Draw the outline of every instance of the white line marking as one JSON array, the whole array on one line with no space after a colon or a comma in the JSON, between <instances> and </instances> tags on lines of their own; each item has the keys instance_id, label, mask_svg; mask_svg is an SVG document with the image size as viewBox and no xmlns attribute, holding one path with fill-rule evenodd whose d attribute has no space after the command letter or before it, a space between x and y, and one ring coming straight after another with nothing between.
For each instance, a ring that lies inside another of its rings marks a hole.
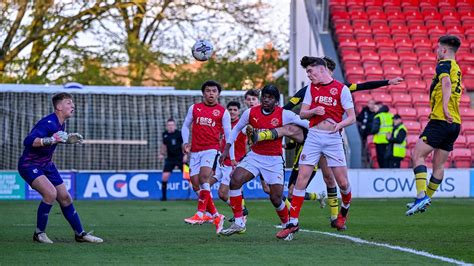
<instances>
[{"instance_id":1,"label":"white line marking","mask_svg":"<svg viewBox=\"0 0 474 266\"><path fill-rule=\"evenodd\" d=\"M434 259L441 260L441 261L461 265L473 265L468 263L458 260L446 257L436 255L423 251L419 251L414 249L408 248L382 243L373 242L350 236L332 233L319 231L313 231L304 229L300 229L299 232L305 232L321 234L344 239L352 241L358 243L376 246L383 247L404 252L410 253Z\"/></svg>"}]
</instances>

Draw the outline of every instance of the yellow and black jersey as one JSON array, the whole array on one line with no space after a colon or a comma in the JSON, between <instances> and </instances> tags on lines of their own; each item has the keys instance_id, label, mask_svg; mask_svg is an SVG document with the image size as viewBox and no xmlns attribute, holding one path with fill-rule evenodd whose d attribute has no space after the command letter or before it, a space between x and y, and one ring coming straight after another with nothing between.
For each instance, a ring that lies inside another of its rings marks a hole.
<instances>
[{"instance_id":1,"label":"yellow and black jersey","mask_svg":"<svg viewBox=\"0 0 474 266\"><path fill-rule=\"evenodd\" d=\"M374 89L389 85L388 80L380 80L378 81L373 81L355 84L353 83L345 83L345 84L349 89L352 92ZM287 110L291 110L296 106L300 104L303 100L308 86L306 86L301 89L295 93L295 94L283 108Z\"/></svg>"},{"instance_id":2,"label":"yellow and black jersey","mask_svg":"<svg viewBox=\"0 0 474 266\"><path fill-rule=\"evenodd\" d=\"M430 87L430 105L431 109L430 120L441 120L446 121L443 110L443 105L442 101L443 97L442 86L442 79L445 77L449 77L451 82L451 95L448 104L448 109L453 119L453 122L460 124L461 120L459 109L460 102L462 93L461 81L462 77L461 71L458 65L454 59L449 59L445 60L440 60L436 67L436 72L433 78L432 83Z\"/></svg>"}]
</instances>

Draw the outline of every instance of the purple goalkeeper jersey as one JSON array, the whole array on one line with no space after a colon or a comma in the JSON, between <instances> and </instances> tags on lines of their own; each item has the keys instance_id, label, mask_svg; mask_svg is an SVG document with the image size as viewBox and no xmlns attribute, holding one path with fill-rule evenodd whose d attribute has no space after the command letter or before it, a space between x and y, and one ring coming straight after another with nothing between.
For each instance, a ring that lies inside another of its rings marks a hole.
<instances>
[{"instance_id":1,"label":"purple goalkeeper jersey","mask_svg":"<svg viewBox=\"0 0 474 266\"><path fill-rule=\"evenodd\" d=\"M40 138L50 137L56 132L65 130L65 124L61 125L56 114L53 113L41 119L33 128L29 134L25 139L23 143L25 147L22 155L19 161L19 165L32 165L45 166L52 161L52 157L55 150L57 144L51 145L52 146L34 147L32 146L35 139Z\"/></svg>"}]
</instances>

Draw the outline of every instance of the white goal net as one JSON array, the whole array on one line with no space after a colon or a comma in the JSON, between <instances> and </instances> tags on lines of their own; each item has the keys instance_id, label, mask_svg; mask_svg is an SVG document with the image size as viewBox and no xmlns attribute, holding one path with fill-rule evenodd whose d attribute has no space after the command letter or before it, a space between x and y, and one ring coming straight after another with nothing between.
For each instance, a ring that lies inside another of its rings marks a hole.
<instances>
[{"instance_id":1,"label":"white goal net","mask_svg":"<svg viewBox=\"0 0 474 266\"><path fill-rule=\"evenodd\" d=\"M57 148L53 160L59 169L94 170L139 170L162 169L163 163L158 160L158 156L166 121L171 117L176 120L179 129L191 104L201 101L201 91L183 91L117 87L97 87L87 86L83 89L65 89L61 86L31 85L15 85L1 84L0 89L0 170L15 170L23 149L23 141L36 122L53 111L51 100L54 93L61 92L68 92L73 94L76 110L74 116L66 121L66 131L81 133L87 141L84 145L62 145ZM245 110L243 91L223 91L219 102L224 106L231 100L239 101Z\"/></svg>"}]
</instances>

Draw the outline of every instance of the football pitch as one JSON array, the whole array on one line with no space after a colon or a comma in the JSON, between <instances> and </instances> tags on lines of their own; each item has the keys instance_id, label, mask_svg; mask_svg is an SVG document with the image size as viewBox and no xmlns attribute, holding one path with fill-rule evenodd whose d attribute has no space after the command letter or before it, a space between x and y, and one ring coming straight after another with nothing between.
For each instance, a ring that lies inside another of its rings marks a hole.
<instances>
[{"instance_id":1,"label":"football pitch","mask_svg":"<svg viewBox=\"0 0 474 266\"><path fill-rule=\"evenodd\" d=\"M171 264L189 265L198 264L288 264L300 265L305 264L353 265L368 264L425 264L474 263L474 199L435 199L427 212L410 217L404 216L406 199L353 199L347 231L341 233L329 227L329 208L322 209L313 201L305 201L300 218L301 231L297 233L292 241L277 240L275 236L278 230L274 226L278 221L275 211L268 200L248 201L249 215L246 234L227 237L215 235L215 226L210 224L192 226L184 223L183 219L194 213L197 204L193 201L159 202L155 201L77 201L75 204L86 230L94 230L94 234L105 239L103 244L75 243L72 231L64 218L58 205L54 206L50 214L47 231L48 235L55 243L51 245L32 243L32 235L36 221L37 201L0 201L0 265L35 264ZM232 216L230 208L217 201L217 208L228 217Z\"/></svg>"}]
</instances>

